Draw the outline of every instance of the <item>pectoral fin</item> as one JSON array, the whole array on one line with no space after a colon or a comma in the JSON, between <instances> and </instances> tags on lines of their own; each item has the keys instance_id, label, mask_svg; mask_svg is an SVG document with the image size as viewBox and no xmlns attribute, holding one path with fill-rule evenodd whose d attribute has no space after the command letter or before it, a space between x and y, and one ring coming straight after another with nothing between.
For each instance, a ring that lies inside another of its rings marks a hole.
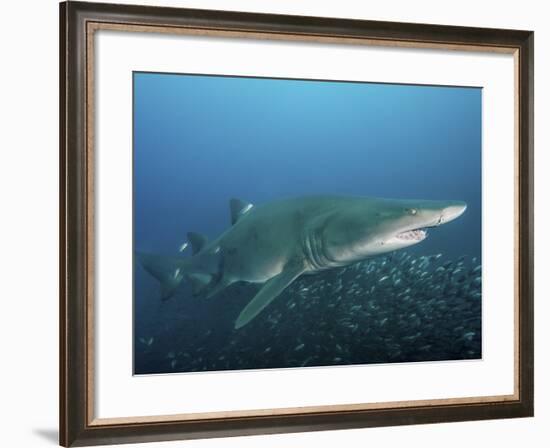
<instances>
[{"instance_id":1,"label":"pectoral fin","mask_svg":"<svg viewBox=\"0 0 550 448\"><path fill-rule=\"evenodd\" d=\"M240 313L235 323L235 329L238 329L249 323L252 320L266 307L293 281L304 272L304 267L301 265L294 267L286 267L281 273L267 281L262 288Z\"/></svg>"}]
</instances>

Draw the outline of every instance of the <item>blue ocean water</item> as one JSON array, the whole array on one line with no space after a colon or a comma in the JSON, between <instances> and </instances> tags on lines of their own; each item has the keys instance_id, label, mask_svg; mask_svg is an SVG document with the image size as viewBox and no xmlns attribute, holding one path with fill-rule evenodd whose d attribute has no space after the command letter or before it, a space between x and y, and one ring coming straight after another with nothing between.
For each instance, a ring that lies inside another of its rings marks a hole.
<instances>
[{"instance_id":1,"label":"blue ocean water","mask_svg":"<svg viewBox=\"0 0 550 448\"><path fill-rule=\"evenodd\" d=\"M185 283L171 300L161 302L158 284L137 262L134 271L135 373L153 373L344 364L476 358L481 357L481 307L479 269L481 261L481 135L482 89L476 88L168 74L135 72L134 77L134 248L145 253L176 255L188 231L198 231L213 239L229 226L229 199L240 198L255 205L283 198L316 194L375 196L393 198L463 200L469 207L460 219L430 231L427 240L394 256L383 256L362 267L364 274L354 281L366 292L390 266L405 279L399 288L386 288L368 299L354 293L345 306L333 303L337 296L325 287L313 298L299 292L317 281L333 285L339 273L327 273L325 278L304 278L270 306L275 307L239 332L232 328L236 316L258 289L253 285L234 285L216 297L206 300L193 296ZM421 284L405 276L427 260L424 274L432 283ZM340 277L352 281L349 271Z\"/></svg>"}]
</instances>

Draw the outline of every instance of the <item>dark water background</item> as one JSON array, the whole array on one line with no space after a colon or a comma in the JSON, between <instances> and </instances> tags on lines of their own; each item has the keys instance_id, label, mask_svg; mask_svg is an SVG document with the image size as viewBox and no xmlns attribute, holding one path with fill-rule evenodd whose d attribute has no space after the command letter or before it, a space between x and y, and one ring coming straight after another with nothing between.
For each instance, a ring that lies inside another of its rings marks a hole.
<instances>
[{"instance_id":1,"label":"dark water background","mask_svg":"<svg viewBox=\"0 0 550 448\"><path fill-rule=\"evenodd\" d=\"M233 330L234 319L258 289L257 285L235 284L209 301L191 297L188 285L183 285L174 299L160 303L157 283L137 263L134 272L134 349L135 373L165 373L169 372L479 358L481 354L481 118L482 89L474 88L310 81L143 73L134 73L134 242L135 250L175 256L188 231L197 231L213 238L229 226L229 198L236 197L257 204L280 198L313 194L336 194L402 198L466 200L468 211L456 221L430 231L428 239L402 253L381 257L341 272L329 272L300 279L256 319L241 330Z\"/></svg>"}]
</instances>

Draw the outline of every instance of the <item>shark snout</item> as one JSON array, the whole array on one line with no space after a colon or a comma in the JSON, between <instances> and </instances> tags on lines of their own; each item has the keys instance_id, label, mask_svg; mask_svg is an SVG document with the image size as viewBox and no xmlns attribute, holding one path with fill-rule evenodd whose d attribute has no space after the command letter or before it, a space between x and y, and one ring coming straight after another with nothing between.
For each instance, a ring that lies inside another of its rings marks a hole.
<instances>
[{"instance_id":1,"label":"shark snout","mask_svg":"<svg viewBox=\"0 0 550 448\"><path fill-rule=\"evenodd\" d=\"M457 218L463 214L467 207L466 203L461 201L457 201L443 208L440 216L438 224L441 224L449 222Z\"/></svg>"}]
</instances>

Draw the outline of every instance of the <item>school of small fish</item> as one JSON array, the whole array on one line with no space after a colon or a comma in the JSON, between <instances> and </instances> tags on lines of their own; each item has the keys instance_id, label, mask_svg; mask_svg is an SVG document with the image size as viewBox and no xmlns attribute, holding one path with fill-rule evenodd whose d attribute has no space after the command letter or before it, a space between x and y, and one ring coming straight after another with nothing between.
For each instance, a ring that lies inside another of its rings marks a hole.
<instances>
[{"instance_id":1,"label":"school of small fish","mask_svg":"<svg viewBox=\"0 0 550 448\"><path fill-rule=\"evenodd\" d=\"M441 254L415 257L404 251L315 275L302 277L293 283L251 324L239 330L233 330L233 321L256 285L234 285L214 299L199 301L180 296L153 313L149 327L136 330L135 374L296 367L467 359L479 359L481 355L481 307L482 269L477 259L462 257L456 260L445 260Z\"/></svg>"}]
</instances>

